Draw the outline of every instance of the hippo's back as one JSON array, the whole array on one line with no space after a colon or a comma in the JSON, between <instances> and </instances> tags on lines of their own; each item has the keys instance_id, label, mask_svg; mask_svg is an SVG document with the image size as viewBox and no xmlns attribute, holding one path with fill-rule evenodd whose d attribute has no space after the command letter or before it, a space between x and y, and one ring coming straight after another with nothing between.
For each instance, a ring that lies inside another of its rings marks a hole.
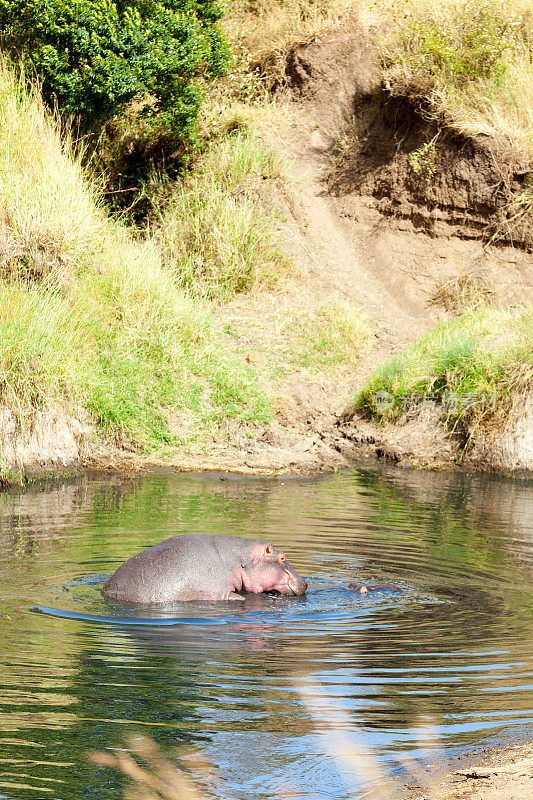
<instances>
[{"instance_id":1,"label":"hippo's back","mask_svg":"<svg viewBox=\"0 0 533 800\"><path fill-rule=\"evenodd\" d=\"M186 542L180 540L190 537L172 537L133 556L121 565L103 586L102 591L105 597L126 602L148 603L167 602L173 599L178 599L183 582L183 578L187 573L186 565L187 557Z\"/></svg>"},{"instance_id":2,"label":"hippo's back","mask_svg":"<svg viewBox=\"0 0 533 800\"><path fill-rule=\"evenodd\" d=\"M224 594L227 590L229 571L246 549L250 547L250 540L232 537L197 534L187 534L168 539L141 552L124 562L103 586L102 592L106 598L135 603L157 603L204 598Z\"/></svg>"}]
</instances>

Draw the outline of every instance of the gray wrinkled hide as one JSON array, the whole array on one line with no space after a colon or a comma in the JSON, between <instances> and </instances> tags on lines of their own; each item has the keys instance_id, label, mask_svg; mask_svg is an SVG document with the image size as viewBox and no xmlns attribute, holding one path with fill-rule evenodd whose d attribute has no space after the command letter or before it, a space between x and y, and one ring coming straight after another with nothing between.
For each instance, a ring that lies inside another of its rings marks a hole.
<instances>
[{"instance_id":1,"label":"gray wrinkled hide","mask_svg":"<svg viewBox=\"0 0 533 800\"><path fill-rule=\"evenodd\" d=\"M197 599L214 600L227 599L235 587L231 577L244 565L251 564L253 545L261 544L260 540L229 536L190 534L168 539L135 555L120 566L103 587L102 591L105 597L127 602L158 603L176 600L193 600Z\"/></svg>"}]
</instances>

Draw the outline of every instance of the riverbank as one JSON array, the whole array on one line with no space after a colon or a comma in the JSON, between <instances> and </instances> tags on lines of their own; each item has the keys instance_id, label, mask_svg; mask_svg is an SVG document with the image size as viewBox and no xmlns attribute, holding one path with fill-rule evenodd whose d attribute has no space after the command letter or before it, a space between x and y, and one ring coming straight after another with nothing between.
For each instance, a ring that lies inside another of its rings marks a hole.
<instances>
[{"instance_id":1,"label":"riverbank","mask_svg":"<svg viewBox=\"0 0 533 800\"><path fill-rule=\"evenodd\" d=\"M88 182L36 98L30 102L4 74L12 125L4 134L27 144L18 148L18 159L3 164L9 214L2 229L3 277L3 383L0 437L4 480L92 466L108 469L162 465L177 469L211 469L263 474L316 472L346 467L352 458L375 456L401 465L525 472L533 470L533 412L530 337L517 356L518 368L495 384L466 382L459 388L482 413L451 413L445 402L455 385L440 377L457 375L477 346L463 322L473 314L500 315L512 333L531 318L533 279L528 198L531 169L526 123L521 117L505 141L487 127L460 124L441 114L460 114L449 98L435 115L419 99L437 92L418 76L416 97L398 66L398 41L384 63L380 16L340 8L302 23L281 5L268 16L271 41L257 24L259 13L235 9L225 22L240 56L233 75L205 109L206 148L187 178L172 189L147 237L106 219L94 185ZM443 372L427 373L424 388L406 378L391 393L390 375L401 375L397 357L433 337L448 323L456 326L462 345L445 353ZM481 344L490 372L509 342L495 335ZM393 416L370 404L382 391L393 395L402 412ZM32 194L23 180L32 163L34 174Z\"/></svg>"},{"instance_id":2,"label":"riverbank","mask_svg":"<svg viewBox=\"0 0 533 800\"><path fill-rule=\"evenodd\" d=\"M418 787L413 786L407 796L413 800L523 800L533 793L533 745L515 745L507 749L500 749L491 747L485 748L482 757L473 758L467 755L458 758L458 762L467 762L462 764L449 765L445 775L438 778L418 769L413 770L413 778Z\"/></svg>"}]
</instances>

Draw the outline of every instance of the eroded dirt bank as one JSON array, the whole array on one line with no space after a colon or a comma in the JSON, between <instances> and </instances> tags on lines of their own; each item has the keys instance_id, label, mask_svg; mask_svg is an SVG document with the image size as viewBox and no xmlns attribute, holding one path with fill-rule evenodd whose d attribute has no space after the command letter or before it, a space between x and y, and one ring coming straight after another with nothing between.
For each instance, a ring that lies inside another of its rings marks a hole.
<instances>
[{"instance_id":1,"label":"eroded dirt bank","mask_svg":"<svg viewBox=\"0 0 533 800\"><path fill-rule=\"evenodd\" d=\"M508 223L509 199L523 188L528 169L499 142L466 140L426 119L410 100L389 97L381 88L375 64L372 32L354 23L351 28L324 36L294 50L288 57L285 88L280 90L275 121L262 124L261 135L278 155L291 192L267 199L280 213L280 237L296 268L272 289L237 297L218 311L230 348L253 367L271 399L276 416L270 425L229 425L215 437L146 458L99 441L80 415L45 408L21 429L7 408L0 417L1 448L5 474L55 472L89 465L109 468L163 466L181 469L216 469L263 474L313 472L348 466L352 457L377 456L401 465L450 466L459 463L470 467L508 471L533 470L533 396L523 397L503 428L476 432L473 444L464 430L446 431L435 408L402 418L399 424L378 426L350 412L354 394L375 369L439 322L461 312L461 297L454 301L453 288L467 282L498 307L524 307L533 300L533 232L524 218ZM355 362L320 368L293 363L286 353L291 344L290 316L311 319L324 304L353 303L368 317L370 333Z\"/></svg>"},{"instance_id":2,"label":"eroded dirt bank","mask_svg":"<svg viewBox=\"0 0 533 800\"><path fill-rule=\"evenodd\" d=\"M468 285L499 308L526 307L533 299L533 266L531 228L524 219L505 225L510 199L522 190L528 169L499 142L467 140L428 121L408 100L391 99L378 83L371 34L356 27L347 32L329 34L295 50L288 58L282 123L262 134L281 157L292 187L293 203L286 207L285 242L301 272L277 291L234 300L221 313L240 333L230 343L243 358L252 359L275 405L277 417L269 429L247 432L247 450L239 467L240 451L221 450L215 464L252 470L302 471L343 466L353 457L376 456L400 465L446 467L458 464L472 468L514 472L533 470L532 436L533 396L522 396L503 424L474 432L459 427L447 432L438 408L405 415L398 424L377 425L349 411L356 390L373 371L426 331L465 310L457 287ZM268 353L275 351L280 319L286 308L296 304L305 311L335 297L357 304L371 318L371 334L356 365L319 372L299 367L277 384L268 376ZM253 325L260 318L261 332Z\"/></svg>"}]
</instances>

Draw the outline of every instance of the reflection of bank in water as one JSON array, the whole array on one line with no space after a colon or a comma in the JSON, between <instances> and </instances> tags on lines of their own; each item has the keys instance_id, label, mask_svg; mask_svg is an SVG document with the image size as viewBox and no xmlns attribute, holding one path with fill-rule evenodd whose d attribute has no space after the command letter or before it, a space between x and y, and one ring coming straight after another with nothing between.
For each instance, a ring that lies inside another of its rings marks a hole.
<instances>
[{"instance_id":1,"label":"reflection of bank in water","mask_svg":"<svg viewBox=\"0 0 533 800\"><path fill-rule=\"evenodd\" d=\"M481 792L489 792L493 800L526 800L533 796L533 746L529 744L474 755L469 752L466 763L451 762L447 759L432 720L420 720L420 751L431 744L436 751L429 766L419 759L406 758L397 752L391 763L384 764L375 749L369 746L362 731L351 731L351 720L345 708L325 693L322 687L305 683L300 686L301 697L316 727L315 736L331 759L331 767L339 773L350 796L360 796L361 791L368 800L399 800L406 797L406 791L415 800L450 800L459 793L464 800L479 800L479 778L483 778ZM112 768L131 780L125 797L141 800L206 800L217 796L232 800L235 796L228 788L214 762L198 749L182 746L167 752L148 736L137 735L129 739L127 750L123 748L89 753L88 760L100 767ZM276 777L276 795L280 798L303 800L309 796L308 786L293 775L290 761L286 761ZM316 787L312 795L319 800L326 794Z\"/></svg>"}]
</instances>

